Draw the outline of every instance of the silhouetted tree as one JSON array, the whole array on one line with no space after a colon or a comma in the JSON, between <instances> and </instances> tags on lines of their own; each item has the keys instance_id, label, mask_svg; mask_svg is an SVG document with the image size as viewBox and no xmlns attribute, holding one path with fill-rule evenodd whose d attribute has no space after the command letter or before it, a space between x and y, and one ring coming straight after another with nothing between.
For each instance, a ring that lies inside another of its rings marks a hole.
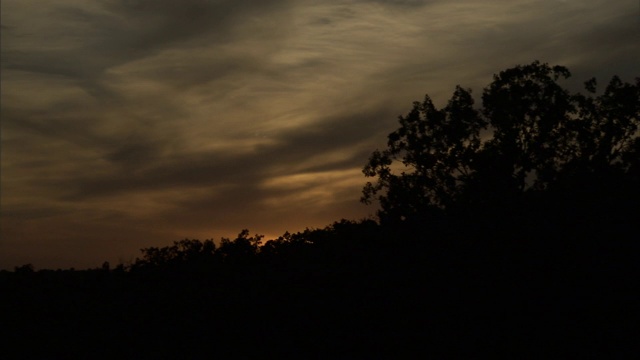
<instances>
[{"instance_id":1,"label":"silhouetted tree","mask_svg":"<svg viewBox=\"0 0 640 360\"><path fill-rule=\"evenodd\" d=\"M486 127L486 122L473 107L474 102L469 90L457 87L452 98L444 109L438 110L427 95L422 103L414 102L413 109L405 116L399 118L401 127L388 136L388 149L374 152L363 171L367 177L377 177L377 183L368 182L364 188L362 201L369 203L377 197L383 209L381 214L386 218L403 218L413 213L420 213L428 210L445 208L455 201L474 170L473 161L480 147L480 131Z\"/></svg>"},{"instance_id":2,"label":"silhouetted tree","mask_svg":"<svg viewBox=\"0 0 640 360\"><path fill-rule=\"evenodd\" d=\"M159 248L155 247L145 248L140 251L144 254L142 258L138 258L132 266L133 269L147 267L168 267L183 264L195 264L205 262L212 259L216 250L215 244L212 239L204 241L185 239L180 241L175 241L173 245Z\"/></svg>"},{"instance_id":3,"label":"silhouetted tree","mask_svg":"<svg viewBox=\"0 0 640 360\"><path fill-rule=\"evenodd\" d=\"M363 170L366 177L377 177L376 182L368 182L363 190L362 201L366 203L378 200L381 206L379 214L382 221L396 221L473 205L477 208L507 208L522 201L523 196L551 189L562 191L575 190L578 183L592 182L594 178L607 178L601 185L613 186L610 177L638 176L640 108L640 77L635 84L624 83L617 77L613 78L602 95L596 95L596 82L593 78L584 85L589 95L573 94L558 84L558 80L570 77L569 69L561 66L551 66L536 61L531 64L507 69L494 76L493 82L484 90L481 109L476 110L470 91L457 86L449 103L442 109L437 109L427 95L423 103L415 102L411 111L399 119L400 127L388 136L387 149L374 152Z\"/></svg>"},{"instance_id":4,"label":"silhouetted tree","mask_svg":"<svg viewBox=\"0 0 640 360\"><path fill-rule=\"evenodd\" d=\"M216 256L226 263L235 263L244 264L257 255L263 236L261 235L254 235L253 237L249 235L249 230L245 229L238 234L236 239L232 240L225 238L221 239L220 247L216 252Z\"/></svg>"},{"instance_id":5,"label":"silhouetted tree","mask_svg":"<svg viewBox=\"0 0 640 360\"><path fill-rule=\"evenodd\" d=\"M33 265L29 263L30 264L26 264L19 266L14 267L14 272L18 274L29 274L34 273L34 267Z\"/></svg>"}]
</instances>

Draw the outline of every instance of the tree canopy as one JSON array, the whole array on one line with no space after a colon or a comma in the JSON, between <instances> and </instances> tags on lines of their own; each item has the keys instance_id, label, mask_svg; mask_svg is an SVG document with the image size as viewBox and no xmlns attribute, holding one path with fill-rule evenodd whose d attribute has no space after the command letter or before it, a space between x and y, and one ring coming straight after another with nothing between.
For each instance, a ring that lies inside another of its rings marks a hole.
<instances>
[{"instance_id":1,"label":"tree canopy","mask_svg":"<svg viewBox=\"0 0 640 360\"><path fill-rule=\"evenodd\" d=\"M483 91L481 108L476 108L471 90L458 86L444 108L438 109L427 94L423 102L415 102L408 114L399 117L400 128L388 135L387 149L374 151L363 170L365 176L377 179L364 187L362 201L368 204L377 199L381 207L379 214L382 221L397 221L421 215L446 212L463 207L501 207L532 194L573 191L586 184L603 187L612 186L612 179L625 179L627 187L638 180L640 151L639 127L640 123L640 77L633 83L627 83L614 76L601 94L597 93L597 83L595 77L585 83L586 94L572 93L561 85L560 81L571 76L567 67L550 65L536 61L527 65L520 65L500 72Z\"/></svg>"}]
</instances>

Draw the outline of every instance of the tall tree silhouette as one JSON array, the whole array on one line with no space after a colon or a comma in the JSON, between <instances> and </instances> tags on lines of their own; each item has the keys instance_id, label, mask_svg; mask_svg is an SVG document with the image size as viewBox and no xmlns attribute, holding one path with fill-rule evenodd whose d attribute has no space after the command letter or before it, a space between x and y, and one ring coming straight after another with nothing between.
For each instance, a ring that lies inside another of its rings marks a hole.
<instances>
[{"instance_id":1,"label":"tall tree silhouette","mask_svg":"<svg viewBox=\"0 0 640 360\"><path fill-rule=\"evenodd\" d=\"M573 189L578 183L593 182L594 178L638 178L640 107L640 78L633 84L623 82L615 76L601 95L596 95L596 79L591 79L584 84L588 94L572 94L557 82L570 76L569 70L562 66L552 66L536 61L530 64L507 69L494 76L493 82L483 90L481 109L475 109L471 91L457 86L452 97L443 109L437 109L428 95L422 103L415 102L409 114L399 117L400 127L388 136L387 150L375 150L363 170L366 177L376 177L376 182L369 182L364 186L362 201L366 203L378 200L381 206L379 214L382 221L399 221L419 215L431 214L471 205L483 207L504 207L518 202L526 195L551 189Z\"/></svg>"},{"instance_id":2,"label":"tall tree silhouette","mask_svg":"<svg viewBox=\"0 0 640 360\"><path fill-rule=\"evenodd\" d=\"M381 215L388 219L403 219L411 214L449 207L458 197L475 170L473 163L481 144L480 135L481 130L486 128L487 123L473 107L474 102L469 90L457 87L452 98L444 109L437 109L428 95L422 103L414 102L412 110L405 116L399 118L401 127L388 136L388 149L374 152L363 171L367 177L377 176L377 183L368 182L363 191L362 201L368 203L375 199L380 201L382 208Z\"/></svg>"}]
</instances>

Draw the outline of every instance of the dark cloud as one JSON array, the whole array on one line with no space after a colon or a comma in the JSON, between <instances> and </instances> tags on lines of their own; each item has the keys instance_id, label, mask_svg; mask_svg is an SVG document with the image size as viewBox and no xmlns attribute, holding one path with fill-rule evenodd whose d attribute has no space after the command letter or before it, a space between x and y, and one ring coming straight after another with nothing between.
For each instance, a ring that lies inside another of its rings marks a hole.
<instances>
[{"instance_id":1,"label":"dark cloud","mask_svg":"<svg viewBox=\"0 0 640 360\"><path fill-rule=\"evenodd\" d=\"M151 56L172 47L186 47L186 51L193 51L197 58L198 48L218 46L222 44L240 41L250 35L243 30L260 31L263 36L282 33L282 26L286 26L287 0L262 1L258 2L245 0L238 1L188 0L178 2L162 0L158 1L107 1L99 1L97 6L83 8L75 4L52 4L52 15L30 20L43 22L32 31L22 33L18 22L25 19L8 19L16 22L16 29L3 38L3 68L67 77L77 80L80 85L98 97L115 94L110 92L102 76L107 69ZM223 60L228 57L223 49L213 61L221 64L208 64L209 72L197 67L181 71L178 63L171 70L179 76L194 79L211 78L240 64L239 59ZM171 71L153 74L153 68L149 75L172 77ZM23 46L17 43L22 41L49 46ZM201 74L196 78L193 74Z\"/></svg>"},{"instance_id":2,"label":"dark cloud","mask_svg":"<svg viewBox=\"0 0 640 360\"><path fill-rule=\"evenodd\" d=\"M568 83L577 89L586 78L596 75L603 83L615 73L628 81L637 75L639 28L636 3L605 1L440 1L358 0L350 1L148 0L58 1L36 6L17 0L2 1L2 93L2 173L2 232L0 268L28 261L40 266L97 265L106 259L116 262L137 255L137 249L185 237L234 236L242 227L275 236L284 231L323 225L343 217L358 218L376 211L357 202L365 180L360 170L373 149L385 146L386 135L396 127L396 117L427 93L442 106L457 84L472 88L477 97L496 71L537 60L569 66L575 77Z\"/></svg>"},{"instance_id":3,"label":"dark cloud","mask_svg":"<svg viewBox=\"0 0 640 360\"><path fill-rule=\"evenodd\" d=\"M129 171L131 171L136 168L143 168L147 164L152 163L158 159L162 154L163 150L161 145L155 142L150 142L149 140L139 136L132 135L122 140L122 143L114 150L108 153L105 158L106 160L123 165L123 167Z\"/></svg>"},{"instance_id":4,"label":"dark cloud","mask_svg":"<svg viewBox=\"0 0 640 360\"><path fill-rule=\"evenodd\" d=\"M349 114L339 118L325 119L311 126L282 133L272 145L263 145L248 153L234 154L211 151L207 152L163 154L162 144L151 142L143 137L125 140L114 151L107 154L105 159L120 166L106 176L101 174L73 177L52 183L51 187L68 189L63 197L76 201L87 198L119 195L148 190L233 186L245 189L254 188L270 177L290 175L300 173L361 168L372 150L369 146L372 139L382 138L387 130L381 117L384 111L374 111L370 113ZM340 152L344 155L336 159L330 157L331 152Z\"/></svg>"}]
</instances>

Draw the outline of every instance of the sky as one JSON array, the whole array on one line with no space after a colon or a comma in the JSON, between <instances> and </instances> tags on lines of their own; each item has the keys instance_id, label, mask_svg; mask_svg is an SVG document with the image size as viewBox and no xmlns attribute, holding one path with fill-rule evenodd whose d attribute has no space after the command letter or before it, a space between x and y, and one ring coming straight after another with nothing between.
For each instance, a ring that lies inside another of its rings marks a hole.
<instances>
[{"instance_id":1,"label":"sky","mask_svg":"<svg viewBox=\"0 0 640 360\"><path fill-rule=\"evenodd\" d=\"M366 180L361 170L372 152L385 147L387 134L397 128L397 117L410 111L412 103L428 94L442 107L458 84L473 91L477 100L496 72L535 60L568 67L574 76L565 85L577 91L583 82L595 75L603 85L615 74L630 82L640 74L640 3L636 0L258 0L2 0L1 5L0 116L1 145L0 202L0 270L31 262L37 268L93 268L108 260L113 265L133 261L145 246L166 246L180 239L234 238L244 228L269 238L306 229L323 227L343 218L355 220L374 216L378 207L358 202Z\"/></svg>"}]
</instances>

